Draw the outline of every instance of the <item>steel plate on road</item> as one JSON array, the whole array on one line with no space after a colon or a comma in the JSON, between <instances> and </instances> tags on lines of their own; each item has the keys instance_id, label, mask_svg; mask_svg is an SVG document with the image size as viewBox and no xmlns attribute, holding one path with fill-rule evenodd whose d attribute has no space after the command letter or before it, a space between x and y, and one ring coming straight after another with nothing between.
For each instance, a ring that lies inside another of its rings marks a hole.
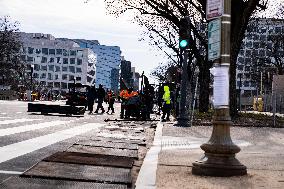
<instances>
[{"instance_id":1,"label":"steel plate on road","mask_svg":"<svg viewBox=\"0 0 284 189\"><path fill-rule=\"evenodd\" d=\"M76 153L74 152L58 152L44 159L44 161L56 162L69 163L81 164L90 165L104 166L117 167L128 168L132 168L134 162L133 158L118 156L103 155L97 154Z\"/></svg>"},{"instance_id":2,"label":"steel plate on road","mask_svg":"<svg viewBox=\"0 0 284 189\"><path fill-rule=\"evenodd\" d=\"M27 177L49 178L56 179L66 180L83 181L93 182L122 184L126 184L131 185L131 169L96 166L83 165L75 164L62 163L46 162L42 161L37 164L26 172L21 175Z\"/></svg>"},{"instance_id":3,"label":"steel plate on road","mask_svg":"<svg viewBox=\"0 0 284 189\"><path fill-rule=\"evenodd\" d=\"M73 145L66 151L69 152L85 153L96 154L108 155L119 156L129 157L136 158L137 160L138 156L138 152L137 150L119 149L108 148L98 147L87 146L79 145Z\"/></svg>"},{"instance_id":4,"label":"steel plate on road","mask_svg":"<svg viewBox=\"0 0 284 189\"><path fill-rule=\"evenodd\" d=\"M63 180L54 180L48 179L34 178L12 177L7 180L4 183L0 184L0 188L7 189L127 189L127 185L111 184L98 183L86 182L69 181Z\"/></svg>"},{"instance_id":5,"label":"steel plate on road","mask_svg":"<svg viewBox=\"0 0 284 189\"><path fill-rule=\"evenodd\" d=\"M125 143L121 143L106 141L98 141L86 140L82 140L78 142L75 144L90 146L102 147L106 148L110 148L125 149L138 150L138 146L137 144Z\"/></svg>"}]
</instances>

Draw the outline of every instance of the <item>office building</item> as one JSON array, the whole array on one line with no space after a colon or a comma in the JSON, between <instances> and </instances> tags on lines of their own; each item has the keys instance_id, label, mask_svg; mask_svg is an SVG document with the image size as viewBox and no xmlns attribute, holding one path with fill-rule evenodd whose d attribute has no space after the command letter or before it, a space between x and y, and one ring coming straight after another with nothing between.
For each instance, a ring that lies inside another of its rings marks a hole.
<instances>
[{"instance_id":1,"label":"office building","mask_svg":"<svg viewBox=\"0 0 284 189\"><path fill-rule=\"evenodd\" d=\"M26 63L34 67L33 72L33 78L39 82L39 87L44 88L50 88L53 90L63 90L67 91L71 83L80 83L86 85L92 85L95 83L96 75L96 69L97 57L93 51L87 48L82 48L76 43L72 41L68 40L63 40L57 39L50 34L34 33L20 33L21 39L23 43L23 52L22 59L25 59Z\"/></svg>"}]
</instances>

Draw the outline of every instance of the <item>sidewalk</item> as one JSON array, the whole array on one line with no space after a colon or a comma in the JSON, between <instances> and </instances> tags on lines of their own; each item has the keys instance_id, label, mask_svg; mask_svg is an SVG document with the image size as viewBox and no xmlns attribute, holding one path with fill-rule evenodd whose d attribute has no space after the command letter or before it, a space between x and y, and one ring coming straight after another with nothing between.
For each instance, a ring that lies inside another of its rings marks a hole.
<instances>
[{"instance_id":1,"label":"sidewalk","mask_svg":"<svg viewBox=\"0 0 284 189\"><path fill-rule=\"evenodd\" d=\"M204 152L200 149L200 145L209 140L212 131L212 127L202 126L194 126L189 128L173 127L172 123L164 124L159 123L156 132L154 144L147 154L138 177L136 184L136 189L150 189L154 188L161 189L181 189L186 188L190 189L209 188L224 189L233 188L237 189L254 188L284 188L284 129L278 128L258 128L236 127L231 127L231 136L234 142L241 148L241 152L237 154L237 158L247 167L248 175L244 176L226 177L206 177L191 175L192 163L202 157Z\"/></svg>"}]
</instances>

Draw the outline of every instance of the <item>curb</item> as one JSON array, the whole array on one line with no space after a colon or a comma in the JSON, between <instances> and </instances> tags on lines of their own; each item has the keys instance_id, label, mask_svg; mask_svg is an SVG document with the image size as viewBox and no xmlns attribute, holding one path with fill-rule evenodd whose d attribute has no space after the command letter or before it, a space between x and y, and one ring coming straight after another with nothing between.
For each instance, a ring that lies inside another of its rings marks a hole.
<instances>
[{"instance_id":1,"label":"curb","mask_svg":"<svg viewBox=\"0 0 284 189\"><path fill-rule=\"evenodd\" d=\"M147 153L145 157L139 173L135 184L135 188L138 189L155 189L156 187L156 174L158 163L158 156L161 150L163 124L159 122L156 130L154 139L153 144L149 151Z\"/></svg>"}]
</instances>

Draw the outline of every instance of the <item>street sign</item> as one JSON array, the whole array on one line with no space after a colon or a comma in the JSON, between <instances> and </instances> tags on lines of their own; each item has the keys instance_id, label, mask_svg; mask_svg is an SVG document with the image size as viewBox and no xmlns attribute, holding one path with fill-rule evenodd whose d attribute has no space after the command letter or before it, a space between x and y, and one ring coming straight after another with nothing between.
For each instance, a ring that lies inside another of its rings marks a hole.
<instances>
[{"instance_id":1,"label":"street sign","mask_svg":"<svg viewBox=\"0 0 284 189\"><path fill-rule=\"evenodd\" d=\"M213 61L219 58L220 58L220 54L221 40L221 19L217 19L209 22L208 27L208 59Z\"/></svg>"},{"instance_id":2,"label":"street sign","mask_svg":"<svg viewBox=\"0 0 284 189\"><path fill-rule=\"evenodd\" d=\"M224 0L207 0L207 4L206 13L207 19L209 20L220 17L223 15L224 7Z\"/></svg>"}]
</instances>

